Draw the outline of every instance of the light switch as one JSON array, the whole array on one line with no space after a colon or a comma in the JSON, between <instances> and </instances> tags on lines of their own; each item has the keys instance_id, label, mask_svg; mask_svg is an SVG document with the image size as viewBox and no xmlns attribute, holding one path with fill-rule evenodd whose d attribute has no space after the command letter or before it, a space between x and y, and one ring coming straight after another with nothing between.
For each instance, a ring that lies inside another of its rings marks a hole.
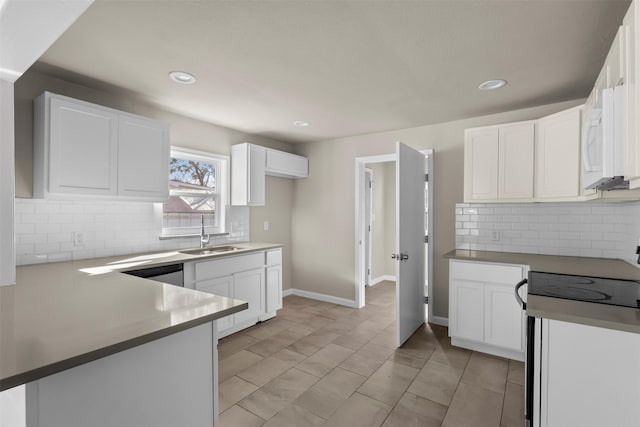
<instances>
[{"instance_id":1,"label":"light switch","mask_svg":"<svg viewBox=\"0 0 640 427\"><path fill-rule=\"evenodd\" d=\"M270 227L269 221L264 221L264 231L269 231L269 225Z\"/></svg>"}]
</instances>

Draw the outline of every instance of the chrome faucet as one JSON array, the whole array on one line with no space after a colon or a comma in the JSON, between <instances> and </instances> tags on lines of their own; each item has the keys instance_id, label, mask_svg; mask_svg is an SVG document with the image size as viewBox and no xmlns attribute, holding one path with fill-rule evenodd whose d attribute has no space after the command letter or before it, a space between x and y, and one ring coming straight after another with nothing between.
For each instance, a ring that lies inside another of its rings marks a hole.
<instances>
[{"instance_id":1,"label":"chrome faucet","mask_svg":"<svg viewBox=\"0 0 640 427\"><path fill-rule=\"evenodd\" d=\"M200 244L200 248L204 248L209 242L211 237L207 234L205 234L204 215L205 214L201 214L201 223Z\"/></svg>"}]
</instances>

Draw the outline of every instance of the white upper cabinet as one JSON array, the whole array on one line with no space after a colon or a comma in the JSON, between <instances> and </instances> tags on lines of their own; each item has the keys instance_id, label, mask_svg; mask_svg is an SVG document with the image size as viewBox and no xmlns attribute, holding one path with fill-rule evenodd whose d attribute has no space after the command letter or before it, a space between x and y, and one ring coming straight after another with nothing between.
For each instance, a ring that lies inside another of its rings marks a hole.
<instances>
[{"instance_id":1,"label":"white upper cabinet","mask_svg":"<svg viewBox=\"0 0 640 427\"><path fill-rule=\"evenodd\" d=\"M581 107L576 107L538 120L537 125L536 152L536 199L574 199L580 197L580 155Z\"/></svg>"},{"instance_id":2,"label":"white upper cabinet","mask_svg":"<svg viewBox=\"0 0 640 427\"><path fill-rule=\"evenodd\" d=\"M266 156L266 148L247 143L233 145L231 148L231 201L232 205L254 206L265 206L265 178Z\"/></svg>"},{"instance_id":3,"label":"white upper cabinet","mask_svg":"<svg viewBox=\"0 0 640 427\"><path fill-rule=\"evenodd\" d=\"M637 41L637 24L640 18L640 2L634 1L629 8L623 20L623 27L624 69L625 107L624 115L625 147L625 179L630 180L630 188L640 188L640 122L637 117L640 98L640 87L638 87L638 75L640 71L637 62L640 57L640 45Z\"/></svg>"},{"instance_id":4,"label":"white upper cabinet","mask_svg":"<svg viewBox=\"0 0 640 427\"><path fill-rule=\"evenodd\" d=\"M305 157L272 149L266 149L266 174L268 175L289 178L303 178L308 176L308 161Z\"/></svg>"},{"instance_id":5,"label":"white upper cabinet","mask_svg":"<svg viewBox=\"0 0 640 427\"><path fill-rule=\"evenodd\" d=\"M498 137L499 133L498 128L490 128L486 129L473 129L465 130L465 202L497 199L498 191L498 158L499 154L498 145Z\"/></svg>"},{"instance_id":6,"label":"white upper cabinet","mask_svg":"<svg viewBox=\"0 0 640 427\"><path fill-rule=\"evenodd\" d=\"M465 130L465 201L470 202L476 201L515 200L531 200L533 196L534 134L534 122L524 122L507 125L470 129Z\"/></svg>"},{"instance_id":7,"label":"white upper cabinet","mask_svg":"<svg viewBox=\"0 0 640 427\"><path fill-rule=\"evenodd\" d=\"M534 184L533 180L534 158L534 123L517 124L501 127L499 134L499 162L498 185L498 199L532 199Z\"/></svg>"},{"instance_id":8,"label":"white upper cabinet","mask_svg":"<svg viewBox=\"0 0 640 427\"><path fill-rule=\"evenodd\" d=\"M34 197L62 196L66 195L123 197L159 201L166 200L168 193L169 127L164 123L78 100L46 92L35 100L34 131Z\"/></svg>"},{"instance_id":9,"label":"white upper cabinet","mask_svg":"<svg viewBox=\"0 0 640 427\"><path fill-rule=\"evenodd\" d=\"M74 100L64 98L50 97L50 104L48 150L49 161L44 163L49 165L49 181L48 192L97 195L117 195L118 167L117 163L118 151L118 115L113 111L79 103Z\"/></svg>"},{"instance_id":10,"label":"white upper cabinet","mask_svg":"<svg viewBox=\"0 0 640 427\"><path fill-rule=\"evenodd\" d=\"M161 199L168 197L169 155L170 150L169 137L169 127L154 120L130 115L120 115L119 119L118 180L118 194L124 196L157 198Z\"/></svg>"},{"instance_id":11,"label":"white upper cabinet","mask_svg":"<svg viewBox=\"0 0 640 427\"><path fill-rule=\"evenodd\" d=\"M289 178L303 178L308 176L308 160L304 157L248 143L232 145L231 150L231 197L232 205L255 206L264 206L266 202L265 185L265 175Z\"/></svg>"}]
</instances>

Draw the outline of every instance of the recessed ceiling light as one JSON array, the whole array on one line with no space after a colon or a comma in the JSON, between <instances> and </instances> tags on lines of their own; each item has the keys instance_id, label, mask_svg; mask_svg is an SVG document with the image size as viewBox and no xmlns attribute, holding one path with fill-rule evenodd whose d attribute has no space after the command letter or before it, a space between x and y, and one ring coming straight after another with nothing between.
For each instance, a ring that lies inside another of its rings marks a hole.
<instances>
[{"instance_id":1,"label":"recessed ceiling light","mask_svg":"<svg viewBox=\"0 0 640 427\"><path fill-rule=\"evenodd\" d=\"M169 73L169 75L170 79L177 83L184 84L192 84L196 82L196 78L192 74L182 71L173 71Z\"/></svg>"},{"instance_id":2,"label":"recessed ceiling light","mask_svg":"<svg viewBox=\"0 0 640 427\"><path fill-rule=\"evenodd\" d=\"M309 126L309 122L303 121L295 121L293 122L294 126L299 127L305 127Z\"/></svg>"},{"instance_id":3,"label":"recessed ceiling light","mask_svg":"<svg viewBox=\"0 0 640 427\"><path fill-rule=\"evenodd\" d=\"M492 90L500 88L506 85L508 81L501 79L495 79L493 80L489 80L484 82L480 84L478 88L481 90Z\"/></svg>"}]
</instances>

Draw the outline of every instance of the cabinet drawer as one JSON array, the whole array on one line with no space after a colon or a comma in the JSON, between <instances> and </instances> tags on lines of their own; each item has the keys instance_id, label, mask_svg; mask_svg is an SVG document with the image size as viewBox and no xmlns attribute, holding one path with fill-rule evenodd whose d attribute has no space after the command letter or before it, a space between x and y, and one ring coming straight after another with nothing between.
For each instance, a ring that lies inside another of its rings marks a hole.
<instances>
[{"instance_id":1,"label":"cabinet drawer","mask_svg":"<svg viewBox=\"0 0 640 427\"><path fill-rule=\"evenodd\" d=\"M514 285L522 279L524 275L524 268L521 266L515 266L498 264L465 262L450 260L450 277L457 279L470 280L478 282L505 283L505 284Z\"/></svg>"},{"instance_id":2,"label":"cabinet drawer","mask_svg":"<svg viewBox=\"0 0 640 427\"><path fill-rule=\"evenodd\" d=\"M281 249L275 249L277 250L272 250L266 251L266 265L270 266L271 265L281 265L282 263L282 253Z\"/></svg>"},{"instance_id":3,"label":"cabinet drawer","mask_svg":"<svg viewBox=\"0 0 640 427\"><path fill-rule=\"evenodd\" d=\"M240 271L244 271L257 268L263 267L265 258L264 252L259 252L253 253L246 255L233 256L215 260L200 262L195 265L195 279L198 281L206 279L230 275Z\"/></svg>"}]
</instances>

